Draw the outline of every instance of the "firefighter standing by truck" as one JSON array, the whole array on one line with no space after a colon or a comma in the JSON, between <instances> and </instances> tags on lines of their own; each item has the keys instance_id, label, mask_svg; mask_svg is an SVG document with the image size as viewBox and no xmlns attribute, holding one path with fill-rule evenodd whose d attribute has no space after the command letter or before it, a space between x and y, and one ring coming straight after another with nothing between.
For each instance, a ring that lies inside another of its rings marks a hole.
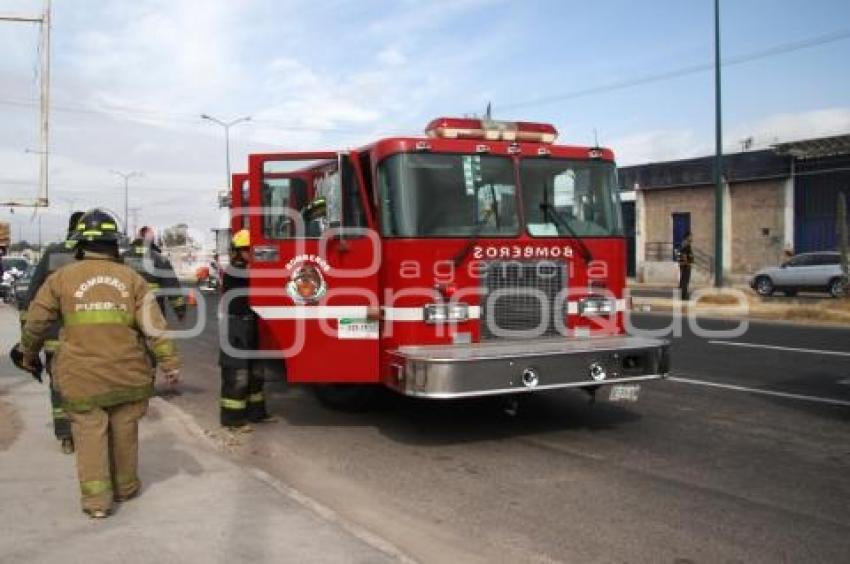
<instances>
[{"instance_id":1,"label":"firefighter standing by truck","mask_svg":"<svg viewBox=\"0 0 850 564\"><path fill-rule=\"evenodd\" d=\"M694 262L694 254L692 248L692 236L690 230L684 234L681 247L678 256L678 261L680 273L679 287L680 293L680 299L687 301L689 298L689 288L692 266Z\"/></svg>"},{"instance_id":2,"label":"firefighter standing by truck","mask_svg":"<svg viewBox=\"0 0 850 564\"><path fill-rule=\"evenodd\" d=\"M138 237L131 242L129 248L123 255L124 262L139 273L147 282L149 287L156 294L160 289L168 291L166 295L157 295L157 301L164 317L166 314L166 301L170 304L177 318L182 321L185 317L187 305L185 297L181 294L179 281L168 259L162 254L161 249L154 243L155 233L151 227L143 226L138 233Z\"/></svg>"},{"instance_id":3,"label":"firefighter standing by truck","mask_svg":"<svg viewBox=\"0 0 850 564\"><path fill-rule=\"evenodd\" d=\"M219 359L222 381L220 407L220 424L234 431L251 432L250 423L272 422L278 420L267 413L264 392L264 377L261 364L245 356L240 351L250 352L257 349L257 318L250 306L247 291L249 286L248 269L251 249L249 231L242 229L232 237L230 264L224 272L222 283L222 299L226 306L224 319L226 335L220 335L221 348Z\"/></svg>"},{"instance_id":4,"label":"firefighter standing by truck","mask_svg":"<svg viewBox=\"0 0 850 564\"><path fill-rule=\"evenodd\" d=\"M179 379L179 357L172 342L164 336L166 323L143 278L119 261L117 224L110 215L100 210L91 210L80 219L81 228L71 237L77 241L76 261L50 275L31 303L20 343L12 349L12 360L17 366L36 375L41 373L38 354L54 321L61 320L63 326L53 374L72 424L83 512L100 519L109 515L114 501L125 501L139 494L141 486L137 473L138 421L146 412L148 400L153 393L153 368L148 350L152 351L167 382L173 386Z\"/></svg>"},{"instance_id":5,"label":"firefighter standing by truck","mask_svg":"<svg viewBox=\"0 0 850 564\"><path fill-rule=\"evenodd\" d=\"M76 242L72 237L77 228L80 218L85 214L81 211L76 211L71 214L69 221L66 240L49 245L42 256L31 278L28 294L20 316L22 328L27 318L27 309L41 287L49 276L60 268L73 262L75 253ZM59 346L59 336L61 325L57 319L50 327L43 346L45 354L46 368L50 381L50 395L54 433L61 446L62 452L69 454L73 453L74 447L70 422L62 405L61 396L54 380L53 367L55 356Z\"/></svg>"}]
</instances>

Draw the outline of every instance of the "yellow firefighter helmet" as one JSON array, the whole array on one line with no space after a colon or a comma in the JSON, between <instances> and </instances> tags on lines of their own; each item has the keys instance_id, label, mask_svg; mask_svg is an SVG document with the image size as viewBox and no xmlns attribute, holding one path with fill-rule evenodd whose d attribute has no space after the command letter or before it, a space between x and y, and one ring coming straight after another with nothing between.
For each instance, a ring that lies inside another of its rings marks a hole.
<instances>
[{"instance_id":1,"label":"yellow firefighter helmet","mask_svg":"<svg viewBox=\"0 0 850 564\"><path fill-rule=\"evenodd\" d=\"M247 248L251 246L250 237L250 232L246 229L242 229L235 233L232 239L232 244L233 248L238 249L243 248Z\"/></svg>"}]
</instances>

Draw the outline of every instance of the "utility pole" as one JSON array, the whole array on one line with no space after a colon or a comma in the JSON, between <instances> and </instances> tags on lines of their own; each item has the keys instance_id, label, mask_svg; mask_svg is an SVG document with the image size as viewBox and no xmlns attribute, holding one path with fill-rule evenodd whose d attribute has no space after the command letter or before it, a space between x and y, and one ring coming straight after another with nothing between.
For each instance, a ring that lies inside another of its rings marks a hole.
<instances>
[{"instance_id":1,"label":"utility pole","mask_svg":"<svg viewBox=\"0 0 850 564\"><path fill-rule=\"evenodd\" d=\"M51 0L44 0L44 6L43 13L39 16L35 16L20 14L0 14L0 21L23 23L36 23L40 25L40 52L41 56L40 67L40 151L38 152L41 156L39 169L40 185L39 193L33 203L19 202L8 202L3 205L38 207L44 207L48 205L48 171L49 149L49 104L50 82L50 38L51 16Z\"/></svg>"},{"instance_id":2,"label":"utility pole","mask_svg":"<svg viewBox=\"0 0 850 564\"><path fill-rule=\"evenodd\" d=\"M123 227L124 235L128 236L128 185L131 178L144 176L144 173L137 171L123 172L115 170L110 170L110 172L119 176L124 179L124 214Z\"/></svg>"},{"instance_id":3,"label":"utility pole","mask_svg":"<svg viewBox=\"0 0 850 564\"><path fill-rule=\"evenodd\" d=\"M715 286L720 287L724 286L723 227L724 212L723 205L723 179L722 175L723 165L722 138L721 72L720 47L720 0L715 0L714 5L715 58L715 138L716 144L714 170L715 196L715 263L714 267L715 273Z\"/></svg>"},{"instance_id":4,"label":"utility pole","mask_svg":"<svg viewBox=\"0 0 850 564\"><path fill-rule=\"evenodd\" d=\"M231 127L239 123L250 121L252 117L248 116L242 117L226 122L207 114L201 114L201 118L217 124L224 128L225 135L226 157L226 181L224 185L224 190L229 190L231 181L230 149L229 132Z\"/></svg>"},{"instance_id":5,"label":"utility pole","mask_svg":"<svg viewBox=\"0 0 850 564\"><path fill-rule=\"evenodd\" d=\"M848 236L847 199L844 191L838 193L837 208L837 227L838 245L842 275L843 293L844 297L850 298L850 236Z\"/></svg>"}]
</instances>

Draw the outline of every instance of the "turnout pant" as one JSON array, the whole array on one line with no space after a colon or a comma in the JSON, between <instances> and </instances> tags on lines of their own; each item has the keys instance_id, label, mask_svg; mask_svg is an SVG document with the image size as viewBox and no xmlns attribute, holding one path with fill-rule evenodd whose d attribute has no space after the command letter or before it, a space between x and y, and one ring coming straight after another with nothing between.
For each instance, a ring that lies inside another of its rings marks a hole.
<instances>
[{"instance_id":1,"label":"turnout pant","mask_svg":"<svg viewBox=\"0 0 850 564\"><path fill-rule=\"evenodd\" d=\"M231 356L232 351L223 348L220 352L219 361L222 379L220 407L220 421L223 426L240 426L249 421L260 421L268 416L263 392L264 376L261 363L240 355ZM234 350L248 352L256 350L257 343L256 332L256 318L251 314L244 315L228 315L226 319L227 342Z\"/></svg>"},{"instance_id":2,"label":"turnout pant","mask_svg":"<svg viewBox=\"0 0 850 564\"><path fill-rule=\"evenodd\" d=\"M70 421L67 414L62 406L62 399L61 394L54 382L52 367L56 350L46 350L45 354L46 360L46 368L50 381L50 395L54 433L58 441L72 437ZM45 347L46 349L50 341Z\"/></svg>"},{"instance_id":3,"label":"turnout pant","mask_svg":"<svg viewBox=\"0 0 850 564\"><path fill-rule=\"evenodd\" d=\"M138 460L138 421L147 412L148 399L104 408L96 408L83 412L68 412L75 443L77 468L80 485L82 509L87 510L110 510L114 499L134 496L142 486L137 476Z\"/></svg>"},{"instance_id":4,"label":"turnout pant","mask_svg":"<svg viewBox=\"0 0 850 564\"><path fill-rule=\"evenodd\" d=\"M221 394L220 421L223 426L240 426L249 421L254 422L259 421L268 416L263 389L264 385L264 376L259 363L247 361L242 366L236 365L224 365L221 369L222 381Z\"/></svg>"}]
</instances>

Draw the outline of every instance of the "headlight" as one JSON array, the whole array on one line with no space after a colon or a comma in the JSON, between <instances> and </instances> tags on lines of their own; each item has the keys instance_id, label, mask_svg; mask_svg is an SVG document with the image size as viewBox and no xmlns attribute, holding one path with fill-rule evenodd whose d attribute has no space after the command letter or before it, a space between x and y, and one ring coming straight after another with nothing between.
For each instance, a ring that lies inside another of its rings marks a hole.
<instances>
[{"instance_id":1,"label":"headlight","mask_svg":"<svg viewBox=\"0 0 850 564\"><path fill-rule=\"evenodd\" d=\"M424 319L426 323L436 324L438 323L461 322L468 320L468 304L442 304L429 304L424 307Z\"/></svg>"},{"instance_id":2,"label":"headlight","mask_svg":"<svg viewBox=\"0 0 850 564\"><path fill-rule=\"evenodd\" d=\"M303 265L294 272L286 288L287 292L294 301L298 303L316 302L327 290L326 284L319 270L315 267L311 265Z\"/></svg>"},{"instance_id":3,"label":"headlight","mask_svg":"<svg viewBox=\"0 0 850 564\"><path fill-rule=\"evenodd\" d=\"M599 297L587 297L580 300L578 306L579 315L608 315L616 311L616 300Z\"/></svg>"}]
</instances>

